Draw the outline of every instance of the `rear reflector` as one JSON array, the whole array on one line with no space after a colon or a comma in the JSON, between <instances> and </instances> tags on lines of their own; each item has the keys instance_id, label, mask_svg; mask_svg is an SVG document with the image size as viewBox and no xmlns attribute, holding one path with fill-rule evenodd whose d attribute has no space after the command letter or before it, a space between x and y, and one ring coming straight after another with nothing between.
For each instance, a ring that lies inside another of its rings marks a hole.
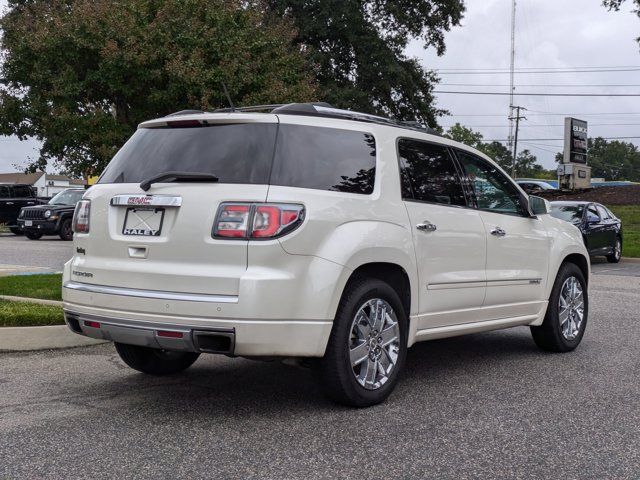
<instances>
[{"instance_id":1,"label":"rear reflector","mask_svg":"<svg viewBox=\"0 0 640 480\"><path fill-rule=\"evenodd\" d=\"M98 329L100 328L100 323L98 322L85 320L84 323L85 326Z\"/></svg>"},{"instance_id":2,"label":"rear reflector","mask_svg":"<svg viewBox=\"0 0 640 480\"><path fill-rule=\"evenodd\" d=\"M157 336L163 337L174 338L183 338L183 334L182 332L170 331L157 331Z\"/></svg>"}]
</instances>

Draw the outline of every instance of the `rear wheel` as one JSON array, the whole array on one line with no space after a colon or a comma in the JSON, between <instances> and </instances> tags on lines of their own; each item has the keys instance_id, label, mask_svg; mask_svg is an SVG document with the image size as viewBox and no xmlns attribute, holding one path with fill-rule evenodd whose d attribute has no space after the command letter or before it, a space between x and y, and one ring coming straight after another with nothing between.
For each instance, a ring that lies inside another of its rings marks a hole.
<instances>
[{"instance_id":1,"label":"rear wheel","mask_svg":"<svg viewBox=\"0 0 640 480\"><path fill-rule=\"evenodd\" d=\"M25 232L25 235L28 239L32 240L36 240L40 239L43 235L42 233L32 232Z\"/></svg>"},{"instance_id":2,"label":"rear wheel","mask_svg":"<svg viewBox=\"0 0 640 480\"><path fill-rule=\"evenodd\" d=\"M567 352L573 350L580 344L586 327L588 315L588 300L587 285L581 270L574 263L565 263L561 267L556 278L543 324L539 326L531 327L531 332L536 345L543 350L554 352Z\"/></svg>"},{"instance_id":3,"label":"rear wheel","mask_svg":"<svg viewBox=\"0 0 640 480\"><path fill-rule=\"evenodd\" d=\"M350 282L341 300L325 355L320 365L320 375L326 394L335 401L349 406L364 407L381 403L390 395L394 388L405 362L407 347L407 317L403 306L396 292L385 282L375 279L364 278Z\"/></svg>"},{"instance_id":4,"label":"rear wheel","mask_svg":"<svg viewBox=\"0 0 640 480\"><path fill-rule=\"evenodd\" d=\"M199 357L198 353L163 350L139 346L115 343L115 347L121 359L130 367L141 372L152 375L168 375L178 373L190 367Z\"/></svg>"},{"instance_id":5,"label":"rear wheel","mask_svg":"<svg viewBox=\"0 0 640 480\"><path fill-rule=\"evenodd\" d=\"M73 240L72 220L71 218L63 219L60 229L59 235L62 240L68 241Z\"/></svg>"},{"instance_id":6,"label":"rear wheel","mask_svg":"<svg viewBox=\"0 0 640 480\"><path fill-rule=\"evenodd\" d=\"M24 235L24 232L18 227L10 227L9 229L11 233L16 234L14 235L20 236Z\"/></svg>"},{"instance_id":7,"label":"rear wheel","mask_svg":"<svg viewBox=\"0 0 640 480\"><path fill-rule=\"evenodd\" d=\"M606 257L608 262L611 263L617 263L619 262L621 258L622 246L622 242L620 237L616 237L616 241L614 245L613 252L609 255Z\"/></svg>"}]
</instances>

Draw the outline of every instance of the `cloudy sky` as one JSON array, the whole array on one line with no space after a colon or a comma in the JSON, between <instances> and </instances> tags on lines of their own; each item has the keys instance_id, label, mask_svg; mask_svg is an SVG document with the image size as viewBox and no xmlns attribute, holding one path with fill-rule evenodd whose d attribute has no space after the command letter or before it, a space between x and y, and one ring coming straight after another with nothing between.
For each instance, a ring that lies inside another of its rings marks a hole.
<instances>
[{"instance_id":1,"label":"cloudy sky","mask_svg":"<svg viewBox=\"0 0 640 480\"><path fill-rule=\"evenodd\" d=\"M620 12L609 12L601 6L601 0L517 0L516 37L516 69L554 69L554 73L517 73L516 77L517 93L640 93L640 55L635 38L640 36L640 21L631 11L630 3ZM457 27L446 35L447 50L443 58L422 49L419 41L412 44L408 53L419 58L426 68L441 70L442 83L437 89L443 91L508 92L509 74L483 74L487 69L502 71L509 68L511 0L467 0L467 11L461 27ZM620 137L640 136L640 97L601 97L517 96L515 103L527 109L520 134L520 147L533 151L547 168L552 168L554 153L561 150L564 116L574 116L589 121L589 136ZM488 139L506 139L508 135L508 96L447 94L441 93L437 95L438 106L449 110L452 115L441 119L443 127L459 122L481 132ZM27 158L37 156L37 141L20 142L13 138L0 137L0 172L11 171L24 164ZM557 70L627 70L634 67L635 71L583 72L557 72ZM471 69L472 73L461 74L459 69ZM0 0L0 11L6 6L6 0ZM640 138L628 140L640 145Z\"/></svg>"}]
</instances>

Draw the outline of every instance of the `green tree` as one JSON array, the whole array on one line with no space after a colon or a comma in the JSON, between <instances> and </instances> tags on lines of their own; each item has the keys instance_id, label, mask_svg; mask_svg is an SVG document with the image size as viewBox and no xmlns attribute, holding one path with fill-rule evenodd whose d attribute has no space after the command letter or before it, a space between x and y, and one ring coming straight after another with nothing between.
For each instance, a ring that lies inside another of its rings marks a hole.
<instances>
[{"instance_id":1,"label":"green tree","mask_svg":"<svg viewBox=\"0 0 640 480\"><path fill-rule=\"evenodd\" d=\"M635 145L629 142L615 141L608 141L600 137L588 139L588 165L592 166L592 177L602 177L608 180L621 180L640 181L640 153Z\"/></svg>"},{"instance_id":2,"label":"green tree","mask_svg":"<svg viewBox=\"0 0 640 480\"><path fill-rule=\"evenodd\" d=\"M294 42L296 33L290 21L272 19L265 23L265 11L242 0L38 0L9 0L7 14L1 18L3 62L0 71L7 84L0 89L0 134L14 134L21 138L35 137L44 142L39 157L30 169L43 169L50 160L68 173L82 175L99 172L141 121L187 108L208 109L226 106L220 82L225 81L234 101L239 104L274 103L317 99L315 80L310 76L309 59Z\"/></svg>"},{"instance_id":3,"label":"green tree","mask_svg":"<svg viewBox=\"0 0 640 480\"><path fill-rule=\"evenodd\" d=\"M513 156L511 151L506 146L499 142L493 141L494 142L480 144L478 148L484 153L498 163L498 165L506 171L511 173Z\"/></svg>"},{"instance_id":4,"label":"green tree","mask_svg":"<svg viewBox=\"0 0 640 480\"><path fill-rule=\"evenodd\" d=\"M546 171L544 169L540 164L537 163L537 157L527 149L525 149L518 153L516 160L516 172L519 177L530 177L537 178Z\"/></svg>"},{"instance_id":5,"label":"green tree","mask_svg":"<svg viewBox=\"0 0 640 480\"><path fill-rule=\"evenodd\" d=\"M423 68L416 59L407 57L405 51L410 39L419 38L425 48L434 47L440 56L445 50L444 33L461 21L464 10L464 0L266 0L275 17L291 17L298 29L297 39L303 48L308 49L316 66L322 99L336 106L377 114L393 116L400 119L419 121L435 127L439 110L435 108L432 92L437 79L434 73Z\"/></svg>"},{"instance_id":6,"label":"green tree","mask_svg":"<svg viewBox=\"0 0 640 480\"><path fill-rule=\"evenodd\" d=\"M462 126L460 123L457 123L448 129L444 136L451 139L472 147L477 148L482 144L483 135L480 133L475 131L470 128Z\"/></svg>"}]
</instances>

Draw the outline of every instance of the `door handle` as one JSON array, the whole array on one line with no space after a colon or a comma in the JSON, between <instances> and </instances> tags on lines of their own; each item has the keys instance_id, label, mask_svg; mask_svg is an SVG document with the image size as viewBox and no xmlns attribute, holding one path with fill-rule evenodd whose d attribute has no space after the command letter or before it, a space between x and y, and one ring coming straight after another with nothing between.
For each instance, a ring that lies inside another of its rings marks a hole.
<instances>
[{"instance_id":1,"label":"door handle","mask_svg":"<svg viewBox=\"0 0 640 480\"><path fill-rule=\"evenodd\" d=\"M500 237L502 237L506 235L506 231L499 227L495 227L490 233L495 236Z\"/></svg>"},{"instance_id":2,"label":"door handle","mask_svg":"<svg viewBox=\"0 0 640 480\"><path fill-rule=\"evenodd\" d=\"M427 232L432 232L437 230L437 226L428 221L425 221L425 222L417 224L416 227L419 230Z\"/></svg>"}]
</instances>

